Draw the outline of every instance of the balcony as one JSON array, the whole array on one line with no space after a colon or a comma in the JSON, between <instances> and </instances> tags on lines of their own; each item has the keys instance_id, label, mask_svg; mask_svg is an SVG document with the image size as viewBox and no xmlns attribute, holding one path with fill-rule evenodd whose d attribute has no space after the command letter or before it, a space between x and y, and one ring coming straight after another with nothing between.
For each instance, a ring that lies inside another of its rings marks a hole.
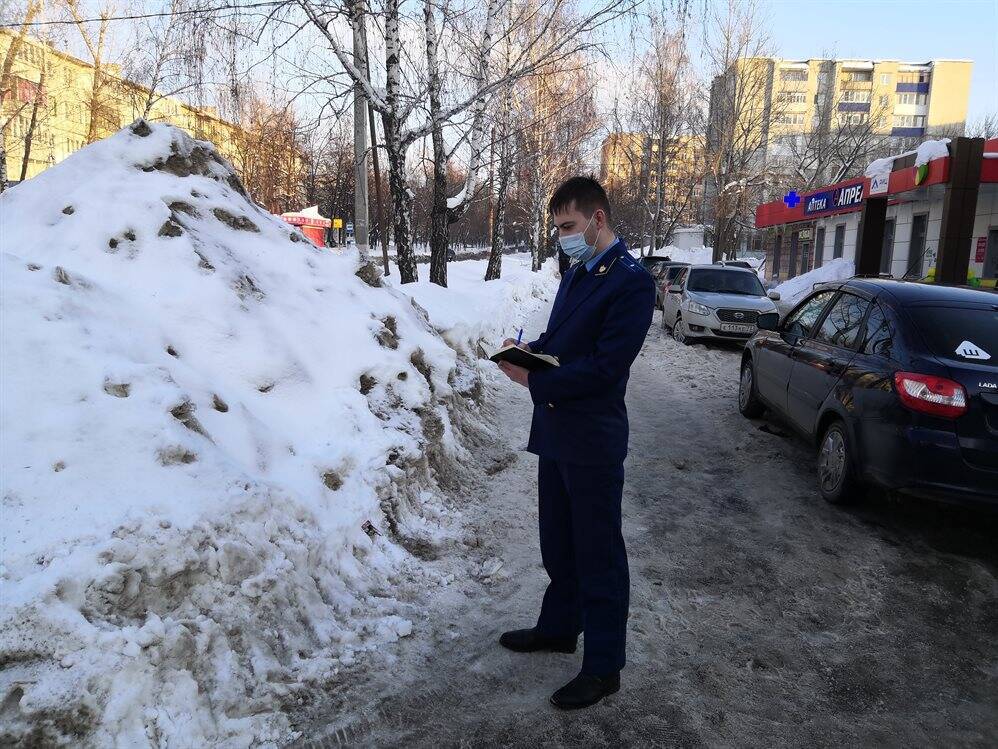
<instances>
[{"instance_id":1,"label":"balcony","mask_svg":"<svg viewBox=\"0 0 998 749\"><path fill-rule=\"evenodd\" d=\"M896 84L896 92L901 93L929 93L929 82L911 83L899 83Z\"/></svg>"},{"instance_id":2,"label":"balcony","mask_svg":"<svg viewBox=\"0 0 998 749\"><path fill-rule=\"evenodd\" d=\"M925 131L925 127L893 127L891 130L891 136L900 137L920 137L924 135Z\"/></svg>"},{"instance_id":3,"label":"balcony","mask_svg":"<svg viewBox=\"0 0 998 749\"><path fill-rule=\"evenodd\" d=\"M837 107L838 111L843 112L862 112L869 113L871 106L870 102L840 102Z\"/></svg>"}]
</instances>

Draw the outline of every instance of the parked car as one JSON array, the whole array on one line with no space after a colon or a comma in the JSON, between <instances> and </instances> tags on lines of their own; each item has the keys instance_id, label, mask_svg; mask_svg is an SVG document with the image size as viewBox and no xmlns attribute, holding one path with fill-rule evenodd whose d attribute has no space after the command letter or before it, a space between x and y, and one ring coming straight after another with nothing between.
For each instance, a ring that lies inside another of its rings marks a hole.
<instances>
[{"instance_id":1,"label":"parked car","mask_svg":"<svg viewBox=\"0 0 998 749\"><path fill-rule=\"evenodd\" d=\"M778 292L765 290L757 275L752 271L737 267L709 265L692 265L682 270L672 285L667 288L663 305L662 323L664 328L670 328L676 341L689 344L702 339L714 339L744 341L750 338L757 330L756 322L759 314L777 312L775 303L780 297Z\"/></svg>"},{"instance_id":2,"label":"parked car","mask_svg":"<svg viewBox=\"0 0 998 749\"><path fill-rule=\"evenodd\" d=\"M857 499L862 483L928 497L998 503L998 296L995 292L867 277L820 285L780 322L775 314L759 318L760 332L749 341L743 353L738 401L741 414L751 418L769 410L818 446L818 488L825 499L835 504Z\"/></svg>"},{"instance_id":3,"label":"parked car","mask_svg":"<svg viewBox=\"0 0 998 749\"><path fill-rule=\"evenodd\" d=\"M656 307L662 310L667 288L674 283L679 274L686 268L690 267L690 264L676 261L668 261L657 264L652 272L656 288Z\"/></svg>"},{"instance_id":4,"label":"parked car","mask_svg":"<svg viewBox=\"0 0 998 749\"><path fill-rule=\"evenodd\" d=\"M652 273L656 265L663 262L670 262L671 258L667 256L662 256L648 255L639 257L638 261L641 266Z\"/></svg>"},{"instance_id":5,"label":"parked car","mask_svg":"<svg viewBox=\"0 0 998 749\"><path fill-rule=\"evenodd\" d=\"M748 269L754 269L752 265L746 261L740 260L721 260L715 261L714 265L737 267Z\"/></svg>"}]
</instances>

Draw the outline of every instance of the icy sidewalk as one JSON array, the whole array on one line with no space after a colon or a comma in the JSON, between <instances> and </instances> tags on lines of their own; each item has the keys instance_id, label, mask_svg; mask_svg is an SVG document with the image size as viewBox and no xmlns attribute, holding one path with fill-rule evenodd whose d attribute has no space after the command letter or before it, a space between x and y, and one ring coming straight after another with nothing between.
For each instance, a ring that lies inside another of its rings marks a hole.
<instances>
[{"instance_id":1,"label":"icy sidewalk","mask_svg":"<svg viewBox=\"0 0 998 749\"><path fill-rule=\"evenodd\" d=\"M429 321L410 299L359 268L356 254L319 252L296 231L250 202L231 167L210 147L171 127L138 122L0 196L2 271L2 607L0 614L0 743L147 746L244 746L280 743L292 738L282 709L370 648L406 635L411 629L395 591L432 582L414 554L462 533L445 486L473 468L463 440L488 429L477 401L483 394L480 365L437 333L454 320ZM456 340L481 334L491 325L474 322L480 308L467 303Z\"/></svg>"}]
</instances>

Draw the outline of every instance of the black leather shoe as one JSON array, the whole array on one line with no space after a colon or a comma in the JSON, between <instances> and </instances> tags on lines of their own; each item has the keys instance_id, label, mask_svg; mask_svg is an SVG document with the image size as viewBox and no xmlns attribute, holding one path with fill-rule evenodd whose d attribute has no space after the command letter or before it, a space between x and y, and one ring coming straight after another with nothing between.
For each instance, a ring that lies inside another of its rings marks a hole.
<instances>
[{"instance_id":1,"label":"black leather shoe","mask_svg":"<svg viewBox=\"0 0 998 749\"><path fill-rule=\"evenodd\" d=\"M569 638L553 638L547 637L537 632L536 628L507 631L500 636L499 641L502 646L517 652L532 652L545 651L565 653L575 653L577 645L577 637Z\"/></svg>"},{"instance_id":2,"label":"black leather shoe","mask_svg":"<svg viewBox=\"0 0 998 749\"><path fill-rule=\"evenodd\" d=\"M602 677L581 673L551 696L550 700L552 704L561 709L576 709L588 707L598 702L604 697L618 691L620 687L619 672L610 676Z\"/></svg>"}]
</instances>

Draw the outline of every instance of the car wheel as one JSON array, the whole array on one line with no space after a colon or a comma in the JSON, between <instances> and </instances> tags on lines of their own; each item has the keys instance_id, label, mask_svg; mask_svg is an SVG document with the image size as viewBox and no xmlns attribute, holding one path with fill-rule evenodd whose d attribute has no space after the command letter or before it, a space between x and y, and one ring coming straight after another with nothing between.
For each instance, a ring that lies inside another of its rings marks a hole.
<instances>
[{"instance_id":1,"label":"car wheel","mask_svg":"<svg viewBox=\"0 0 998 749\"><path fill-rule=\"evenodd\" d=\"M742 367L738 395L738 404L740 413L747 418L757 418L762 415L765 409L758 397L756 390L753 361L747 358Z\"/></svg>"},{"instance_id":2,"label":"car wheel","mask_svg":"<svg viewBox=\"0 0 998 749\"><path fill-rule=\"evenodd\" d=\"M843 422L834 420L827 428L821 440L818 455L818 477L819 489L824 499L833 504L847 504L856 500L858 491L858 483L856 479L855 468L851 457L848 433Z\"/></svg>"},{"instance_id":3,"label":"car wheel","mask_svg":"<svg viewBox=\"0 0 998 749\"><path fill-rule=\"evenodd\" d=\"M672 333L675 340L680 343L686 345L691 345L692 341L687 336L684 332L684 324L681 317L677 315L676 320L672 328Z\"/></svg>"}]
</instances>

